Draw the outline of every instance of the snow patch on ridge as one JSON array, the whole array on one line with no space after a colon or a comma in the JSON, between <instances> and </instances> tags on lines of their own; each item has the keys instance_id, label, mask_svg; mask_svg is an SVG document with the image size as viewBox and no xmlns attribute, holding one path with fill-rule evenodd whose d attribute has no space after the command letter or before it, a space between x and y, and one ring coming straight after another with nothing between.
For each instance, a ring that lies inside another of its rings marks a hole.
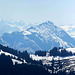
<instances>
[{"instance_id":1,"label":"snow patch on ridge","mask_svg":"<svg viewBox=\"0 0 75 75\"><path fill-rule=\"evenodd\" d=\"M28 31L24 31L23 34L24 35L28 35L32 34L32 33Z\"/></svg>"},{"instance_id":2,"label":"snow patch on ridge","mask_svg":"<svg viewBox=\"0 0 75 75\"><path fill-rule=\"evenodd\" d=\"M72 51L70 52L75 53L75 48L66 48L67 51Z\"/></svg>"}]
</instances>

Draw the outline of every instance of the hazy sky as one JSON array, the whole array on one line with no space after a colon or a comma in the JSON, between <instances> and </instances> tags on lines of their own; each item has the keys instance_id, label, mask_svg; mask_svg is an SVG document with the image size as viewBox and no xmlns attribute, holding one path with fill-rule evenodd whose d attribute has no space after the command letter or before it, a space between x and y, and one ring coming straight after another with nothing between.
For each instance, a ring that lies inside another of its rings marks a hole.
<instances>
[{"instance_id":1,"label":"hazy sky","mask_svg":"<svg viewBox=\"0 0 75 75\"><path fill-rule=\"evenodd\" d=\"M0 19L11 20L22 20L26 22L33 23L41 23L45 21L49 20L55 23L55 25L70 24L75 24L75 0L0 0Z\"/></svg>"}]
</instances>

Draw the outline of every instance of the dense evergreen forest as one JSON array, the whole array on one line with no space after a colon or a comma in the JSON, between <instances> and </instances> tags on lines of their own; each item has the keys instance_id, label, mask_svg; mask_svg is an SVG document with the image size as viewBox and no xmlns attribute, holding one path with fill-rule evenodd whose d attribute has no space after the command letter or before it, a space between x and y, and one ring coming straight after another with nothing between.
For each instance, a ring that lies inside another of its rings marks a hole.
<instances>
[{"instance_id":1,"label":"dense evergreen forest","mask_svg":"<svg viewBox=\"0 0 75 75\"><path fill-rule=\"evenodd\" d=\"M21 57L22 58L25 59L27 63L17 64L17 62L14 66L12 61L11 59L12 57L4 55L6 54L1 54L0 57L0 75L74 75L75 74L74 71L69 72L71 73L66 73L65 69L63 72L62 70L57 72L58 73L54 73L54 62L55 62L53 58L51 62L53 64L50 66L44 65L43 66L42 61L37 61L33 60L30 58L28 53L26 52L28 51L21 52L8 47L6 47L2 45L0 45L0 50L4 50L2 51L10 53L17 56L18 56L19 61ZM56 47L52 49L50 53L51 53L54 57L55 56L58 54L60 56L64 56L62 54L59 54L59 52L57 48ZM42 56L45 56L46 55L46 51L43 52L43 51L37 51L36 54L37 56L37 53L40 55L42 54ZM62 65L60 60L58 60L58 63L59 69L63 69L62 68L63 65ZM66 54L65 56L68 55L66 56L73 54L71 52L67 54L67 53L66 50L65 52L63 52L64 54L66 51ZM49 72L48 69L52 70L52 73ZM52 54L55 50L56 53L54 53L55 55ZM40 54L39 53L40 52Z\"/></svg>"},{"instance_id":2,"label":"dense evergreen forest","mask_svg":"<svg viewBox=\"0 0 75 75\"><path fill-rule=\"evenodd\" d=\"M64 71L63 72L61 71L56 74L51 73L53 74L51 74L46 70L45 69L43 66L39 65L34 65L30 64L32 65L23 64L19 64L13 65L11 60L10 56L6 56L3 54L1 55L0 56L0 75L70 75L74 75L74 72L71 72L68 74ZM51 68L53 68L53 64L52 67ZM52 70L53 70L54 69L52 69Z\"/></svg>"},{"instance_id":3,"label":"dense evergreen forest","mask_svg":"<svg viewBox=\"0 0 75 75\"><path fill-rule=\"evenodd\" d=\"M62 47L56 48L58 47L54 47L54 48L49 51L48 50L49 56L59 56L63 57L75 55L74 53L67 51ZM39 50L37 51L35 51L35 55L42 56L46 56L47 51L43 51ZM61 51L59 50L62 49Z\"/></svg>"},{"instance_id":4,"label":"dense evergreen forest","mask_svg":"<svg viewBox=\"0 0 75 75\"><path fill-rule=\"evenodd\" d=\"M20 52L20 51L12 49L14 48L9 48L7 45L7 47L0 44L0 49L4 51L5 52L11 53L12 54L19 57L18 58L18 59L22 58L26 60L27 63L30 63L35 64L33 63L38 64L42 64L42 62L40 61L36 61L31 59L27 51Z\"/></svg>"}]
</instances>

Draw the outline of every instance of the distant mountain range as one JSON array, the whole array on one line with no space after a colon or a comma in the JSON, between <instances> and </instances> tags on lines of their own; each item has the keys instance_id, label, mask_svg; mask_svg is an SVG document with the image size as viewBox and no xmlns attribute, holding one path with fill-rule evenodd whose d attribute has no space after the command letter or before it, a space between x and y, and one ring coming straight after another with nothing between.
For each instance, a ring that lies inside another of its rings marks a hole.
<instances>
[{"instance_id":1,"label":"distant mountain range","mask_svg":"<svg viewBox=\"0 0 75 75\"><path fill-rule=\"evenodd\" d=\"M34 24L26 23L22 21L10 21L0 20L0 36L5 33L11 33L15 31L22 31L27 28L31 26L36 26Z\"/></svg>"},{"instance_id":2,"label":"distant mountain range","mask_svg":"<svg viewBox=\"0 0 75 75\"><path fill-rule=\"evenodd\" d=\"M27 23L21 20L19 21L10 21L0 20L0 36L5 33L11 33L15 31L20 31L18 32L23 31L28 28L32 26L34 27L39 24L35 23L36 24L32 23ZM60 25L59 27L61 28L68 33L71 37L75 39L75 25L73 24L68 24L66 25Z\"/></svg>"},{"instance_id":3,"label":"distant mountain range","mask_svg":"<svg viewBox=\"0 0 75 75\"><path fill-rule=\"evenodd\" d=\"M67 32L71 37L75 39L75 25L71 24L69 25L62 25L61 28Z\"/></svg>"},{"instance_id":4,"label":"distant mountain range","mask_svg":"<svg viewBox=\"0 0 75 75\"><path fill-rule=\"evenodd\" d=\"M17 49L21 51L27 50L29 53L33 53L37 50L49 50L53 48L54 47L75 47L75 40L68 35L64 30L56 26L55 26L53 22L48 21L46 22L45 22L34 27L30 27L24 30L19 32L20 31L12 32L11 34L9 33L4 33L0 38L0 43L7 46L11 47L15 49Z\"/></svg>"}]
</instances>

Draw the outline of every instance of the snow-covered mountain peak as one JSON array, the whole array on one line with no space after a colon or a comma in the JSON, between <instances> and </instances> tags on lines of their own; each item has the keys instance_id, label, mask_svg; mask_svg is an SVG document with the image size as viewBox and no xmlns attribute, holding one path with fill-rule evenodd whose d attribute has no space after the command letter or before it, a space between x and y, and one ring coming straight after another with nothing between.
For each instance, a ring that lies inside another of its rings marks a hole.
<instances>
[{"instance_id":1,"label":"snow-covered mountain peak","mask_svg":"<svg viewBox=\"0 0 75 75\"><path fill-rule=\"evenodd\" d=\"M40 26L51 27L55 26L53 22L49 21L45 21L47 22L44 22L37 26L38 28Z\"/></svg>"},{"instance_id":2,"label":"snow-covered mountain peak","mask_svg":"<svg viewBox=\"0 0 75 75\"><path fill-rule=\"evenodd\" d=\"M50 21L46 21L46 22L41 23L43 24L50 25L54 25L54 23Z\"/></svg>"},{"instance_id":3,"label":"snow-covered mountain peak","mask_svg":"<svg viewBox=\"0 0 75 75\"><path fill-rule=\"evenodd\" d=\"M37 50L49 50L53 48L54 47L75 47L75 43L74 39L69 36L64 30L54 25L52 22L48 21L46 22L44 22L40 24L35 27L31 27L24 30L20 32L15 33L17 32L15 32L10 34L6 34L6 35L1 37L1 42L3 43L0 43L5 45L7 42L11 48L12 47L16 49L23 50L28 50L28 52L34 51L33 52ZM3 39L4 42L2 42ZM11 42L12 39L12 44Z\"/></svg>"},{"instance_id":4,"label":"snow-covered mountain peak","mask_svg":"<svg viewBox=\"0 0 75 75\"><path fill-rule=\"evenodd\" d=\"M43 23L35 27L31 27L26 30L27 31L29 31L31 33L35 33L39 34L44 37L48 37L52 35L55 35L53 36L57 35L61 36L60 33L61 35L61 31L64 31L62 29L56 26L55 26L53 22L47 21L48 22L43 22ZM64 34L63 32L63 34L62 37ZM25 32L25 31L24 30L24 32Z\"/></svg>"}]
</instances>

